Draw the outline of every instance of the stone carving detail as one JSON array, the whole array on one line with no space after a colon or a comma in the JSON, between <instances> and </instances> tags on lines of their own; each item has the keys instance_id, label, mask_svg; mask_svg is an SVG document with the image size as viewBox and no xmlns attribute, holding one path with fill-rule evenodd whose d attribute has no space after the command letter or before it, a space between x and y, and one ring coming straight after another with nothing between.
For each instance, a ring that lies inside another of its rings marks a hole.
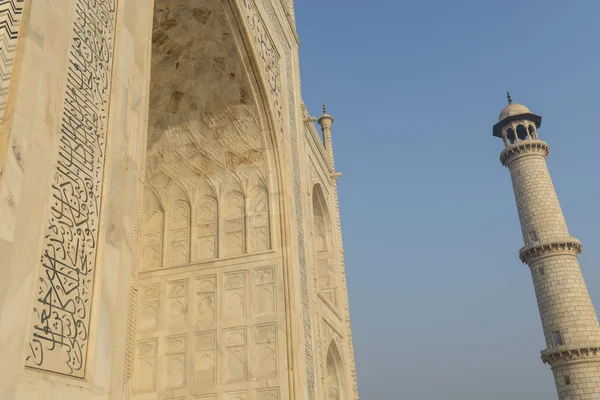
<instances>
[{"instance_id":1,"label":"stone carving detail","mask_svg":"<svg viewBox=\"0 0 600 400\"><path fill-rule=\"evenodd\" d=\"M156 339L141 341L137 343L137 353L135 365L135 379L134 383L136 392L140 393L145 392L153 392L156 388L157 362L157 351L158 343Z\"/></svg>"},{"instance_id":2,"label":"stone carving detail","mask_svg":"<svg viewBox=\"0 0 600 400\"><path fill-rule=\"evenodd\" d=\"M179 388L184 388L186 385L186 343L187 339L184 335L177 337L170 337L166 338L166 351L165 355L166 375L166 387L170 389Z\"/></svg>"},{"instance_id":3,"label":"stone carving detail","mask_svg":"<svg viewBox=\"0 0 600 400\"><path fill-rule=\"evenodd\" d=\"M281 87L281 76L279 64L280 57L273 41L269 35L268 30L253 0L242 0L243 8L248 26L254 38L255 44L258 50L258 54L263 64L273 101L277 119L281 134L283 131L283 117ZM278 21L274 23L278 25Z\"/></svg>"},{"instance_id":4,"label":"stone carving detail","mask_svg":"<svg viewBox=\"0 0 600 400\"><path fill-rule=\"evenodd\" d=\"M194 374L196 387L211 386L216 384L217 374L216 332L212 331L200 333L195 336L195 370Z\"/></svg>"},{"instance_id":5,"label":"stone carving detail","mask_svg":"<svg viewBox=\"0 0 600 400\"><path fill-rule=\"evenodd\" d=\"M142 269L149 270L242 255L254 251L270 249L268 218L268 202L260 202L262 195L268 199L269 187L263 183L268 172L262 124L246 69L221 2L205 0L182 2L157 0L153 17L153 36L146 174L146 198L156 195L156 200L145 199L145 215L156 209L162 209L165 213L162 232L162 250L147 247ZM255 205L265 204L266 209L257 211L257 217L249 221ZM159 226L148 230L151 234L159 230ZM147 246L159 244L149 241ZM254 190L258 185L263 191Z\"/></svg>"},{"instance_id":6,"label":"stone carving detail","mask_svg":"<svg viewBox=\"0 0 600 400\"><path fill-rule=\"evenodd\" d=\"M260 268L254 269L253 274L254 296L254 315L263 315L272 314L276 312L275 286L274 273L273 267L268 267L266 268Z\"/></svg>"},{"instance_id":7,"label":"stone carving detail","mask_svg":"<svg viewBox=\"0 0 600 400\"><path fill-rule=\"evenodd\" d=\"M38 270L38 285L32 319L32 331L26 351L26 366L84 379L88 346L90 317L91 313L102 186L112 71L116 9L116 0L74 0L75 17L72 28L73 35L68 56L69 65L61 127L58 133L58 147L53 168L49 217Z\"/></svg>"},{"instance_id":8,"label":"stone carving detail","mask_svg":"<svg viewBox=\"0 0 600 400\"><path fill-rule=\"evenodd\" d=\"M216 294L217 280L216 276L211 276L207 277L202 277L196 278L196 291L195 314L195 323L201 323L215 321L216 319Z\"/></svg>"},{"instance_id":9,"label":"stone carving detail","mask_svg":"<svg viewBox=\"0 0 600 400\"><path fill-rule=\"evenodd\" d=\"M250 191L251 195L250 225L251 243L251 248L253 252L258 252L268 250L270 247L270 240L268 206L268 197L266 189L262 186L257 186Z\"/></svg>"},{"instance_id":10,"label":"stone carving detail","mask_svg":"<svg viewBox=\"0 0 600 400\"><path fill-rule=\"evenodd\" d=\"M188 296L188 280L180 280L178 281L172 281L167 283L167 325L170 327L182 327L187 326L188 308L187 296Z\"/></svg>"},{"instance_id":11,"label":"stone carving detail","mask_svg":"<svg viewBox=\"0 0 600 400\"><path fill-rule=\"evenodd\" d=\"M264 389L258 389L256 392L256 399L259 400L279 400L279 389L277 388L268 388Z\"/></svg>"},{"instance_id":12,"label":"stone carving detail","mask_svg":"<svg viewBox=\"0 0 600 400\"><path fill-rule=\"evenodd\" d=\"M24 0L0 0L0 125L3 122L9 85L14 59L16 45L23 9Z\"/></svg>"},{"instance_id":13,"label":"stone carving detail","mask_svg":"<svg viewBox=\"0 0 600 400\"><path fill-rule=\"evenodd\" d=\"M216 198L212 196L205 196L198 202L197 219L197 225L196 230L197 234L196 249L196 255L195 259L200 261L205 260L212 259L217 257L217 252L218 210L218 206Z\"/></svg>"},{"instance_id":14,"label":"stone carving detail","mask_svg":"<svg viewBox=\"0 0 600 400\"><path fill-rule=\"evenodd\" d=\"M226 255L228 256L239 255L245 252L245 202L243 194L237 191L231 191L226 195L225 214Z\"/></svg>"},{"instance_id":15,"label":"stone carving detail","mask_svg":"<svg viewBox=\"0 0 600 400\"><path fill-rule=\"evenodd\" d=\"M226 366L225 370L227 382L247 381L247 361L246 338L246 327L240 327L238 328L224 329L224 340L225 348Z\"/></svg>"},{"instance_id":16,"label":"stone carving detail","mask_svg":"<svg viewBox=\"0 0 600 400\"><path fill-rule=\"evenodd\" d=\"M169 234L168 238L169 242L168 253L169 261L169 265L179 265L188 263L190 260L190 231L191 213L189 201L185 192L178 185L173 185L170 195L170 203L168 211Z\"/></svg>"},{"instance_id":17,"label":"stone carving detail","mask_svg":"<svg viewBox=\"0 0 600 400\"><path fill-rule=\"evenodd\" d=\"M142 286L140 289L139 294L140 306L139 308L140 314L138 318L138 329L141 331L155 331L158 327L159 292L158 284L152 284L154 285Z\"/></svg>"},{"instance_id":18,"label":"stone carving detail","mask_svg":"<svg viewBox=\"0 0 600 400\"><path fill-rule=\"evenodd\" d=\"M196 396L192 399L197 400L216 400L216 394L211 394L209 395L204 395Z\"/></svg>"},{"instance_id":19,"label":"stone carving detail","mask_svg":"<svg viewBox=\"0 0 600 400\"><path fill-rule=\"evenodd\" d=\"M246 303L245 274L244 270L239 272L229 273L224 274L224 311L226 319L234 319L246 316Z\"/></svg>"},{"instance_id":20,"label":"stone carving detail","mask_svg":"<svg viewBox=\"0 0 600 400\"><path fill-rule=\"evenodd\" d=\"M164 214L158 199L151 191L145 194L145 209L147 210L145 214L143 230L143 239L142 262L147 268L152 269L160 267L162 263L162 252L164 225Z\"/></svg>"},{"instance_id":21,"label":"stone carving detail","mask_svg":"<svg viewBox=\"0 0 600 400\"><path fill-rule=\"evenodd\" d=\"M255 363L255 369L257 378L275 378L278 374L277 339L277 324L265 324L255 326L255 338L256 342L255 347L256 356Z\"/></svg>"},{"instance_id":22,"label":"stone carving detail","mask_svg":"<svg viewBox=\"0 0 600 400\"><path fill-rule=\"evenodd\" d=\"M225 395L225 400L246 400L247 398L247 392L243 391L245 392L241 392L227 393Z\"/></svg>"},{"instance_id":23,"label":"stone carving detail","mask_svg":"<svg viewBox=\"0 0 600 400\"><path fill-rule=\"evenodd\" d=\"M245 201L244 188L230 179L226 179L218 186L224 190L230 189L224 196L217 196L213 190L204 179L198 177L193 185L190 180L186 185L179 186L175 180L157 173L155 190L146 189L144 200L143 254L142 265L144 270L151 270L161 268L166 257L166 265L173 266L185 265L195 261L199 262L219 258L219 241L224 243L223 256L236 256L251 252L265 251L271 248L268 193L264 185L258 185L249 190L249 199ZM261 180L257 173L249 172L248 183L255 183ZM167 199L167 211L163 212L161 199ZM219 234L219 219L222 219L223 229ZM219 212L219 202L223 203L222 217ZM194 193L190 204L188 193ZM181 186L189 186L189 190L184 190ZM248 236L246 226L247 219L249 227ZM249 212L245 211L248 202Z\"/></svg>"}]
</instances>

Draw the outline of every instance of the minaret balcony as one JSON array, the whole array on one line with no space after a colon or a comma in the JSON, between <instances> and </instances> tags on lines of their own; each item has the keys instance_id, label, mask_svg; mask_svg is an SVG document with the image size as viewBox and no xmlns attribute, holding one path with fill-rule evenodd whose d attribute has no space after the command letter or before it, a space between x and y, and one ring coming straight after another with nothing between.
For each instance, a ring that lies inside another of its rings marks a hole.
<instances>
[{"instance_id":1,"label":"minaret balcony","mask_svg":"<svg viewBox=\"0 0 600 400\"><path fill-rule=\"evenodd\" d=\"M539 153L545 157L549 155L550 150L548 144L544 141L540 140L529 139L525 140L519 140L513 144L510 144L508 147L504 148L500 155L500 160L503 165L507 166L516 159L522 156L533 153Z\"/></svg>"},{"instance_id":2,"label":"minaret balcony","mask_svg":"<svg viewBox=\"0 0 600 400\"><path fill-rule=\"evenodd\" d=\"M594 361L597 362L600 358L600 343L582 343L578 344L573 344L569 345L567 344L549 348L541 351L541 358L544 363L553 366L559 363L572 362L590 362Z\"/></svg>"},{"instance_id":3,"label":"minaret balcony","mask_svg":"<svg viewBox=\"0 0 600 400\"><path fill-rule=\"evenodd\" d=\"M567 254L576 256L582 252L582 244L578 239L571 237L559 240L546 241L523 247L520 251L519 256L522 262L529 265L533 261L540 258L558 254Z\"/></svg>"}]
</instances>

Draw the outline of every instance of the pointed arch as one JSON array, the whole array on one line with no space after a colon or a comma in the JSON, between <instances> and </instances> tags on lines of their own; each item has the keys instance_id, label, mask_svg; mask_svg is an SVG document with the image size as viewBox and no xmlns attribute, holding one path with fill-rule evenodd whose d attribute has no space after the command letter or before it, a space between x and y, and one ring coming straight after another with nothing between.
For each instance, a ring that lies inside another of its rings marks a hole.
<instances>
[{"instance_id":1,"label":"pointed arch","mask_svg":"<svg viewBox=\"0 0 600 400\"><path fill-rule=\"evenodd\" d=\"M329 345L326 358L325 400L345 400L345 386L343 376L343 368L342 357L335 341L333 338Z\"/></svg>"},{"instance_id":2,"label":"pointed arch","mask_svg":"<svg viewBox=\"0 0 600 400\"><path fill-rule=\"evenodd\" d=\"M225 196L224 212L225 256L231 256L240 255L245 252L245 197L241 191L237 190L230 190Z\"/></svg>"},{"instance_id":3,"label":"pointed arch","mask_svg":"<svg viewBox=\"0 0 600 400\"><path fill-rule=\"evenodd\" d=\"M518 124L516 130L518 139L521 140L526 140L528 135L528 134L527 130L523 124Z\"/></svg>"},{"instance_id":4,"label":"pointed arch","mask_svg":"<svg viewBox=\"0 0 600 400\"><path fill-rule=\"evenodd\" d=\"M318 286L319 292L329 303L335 307L338 305L337 296L337 275L335 270L334 253L333 234L330 215L327 204L326 199L320 184L314 184L312 194L313 222L313 238L314 260L316 267L318 278Z\"/></svg>"},{"instance_id":5,"label":"pointed arch","mask_svg":"<svg viewBox=\"0 0 600 400\"><path fill-rule=\"evenodd\" d=\"M167 214L168 232L168 240L169 244L168 251L168 264L172 266L185 264L190 262L190 239L191 217L191 210L189 198L187 194L183 188L177 184L173 184L170 191Z\"/></svg>"},{"instance_id":6,"label":"pointed arch","mask_svg":"<svg viewBox=\"0 0 600 400\"><path fill-rule=\"evenodd\" d=\"M270 237L270 232L269 199L266 187L262 184L258 184L249 191L250 205L249 215L250 233L251 238L250 243L252 252L258 252L268 250L271 248Z\"/></svg>"},{"instance_id":7,"label":"pointed arch","mask_svg":"<svg viewBox=\"0 0 600 400\"><path fill-rule=\"evenodd\" d=\"M290 252L286 230L281 226L288 223L283 194L289 189L282 186L283 176L280 150L281 109L274 108L272 95L266 85L258 48L253 44L249 25L261 22L249 20L240 8L246 6L237 3L212 0L156 0L155 5L149 123L152 136L148 141L148 165L181 183L181 189L188 189L188 199L161 196L165 199L165 259L168 264L171 242L170 206L188 204L191 212L191 229L188 255L191 262L208 260L199 249L199 240L210 236L211 229L201 230L216 222L215 266L224 265L217 258L232 256L239 268L246 268L244 255L258 250L251 240L254 227L262 227L249 219L253 213L278 216L268 221L266 228L266 245L269 249L276 243L283 248L281 252ZM238 352L215 355L210 363L205 357L188 368L214 369L213 381L225 382L249 379L247 349L240 345ZM210 321L218 322L225 315L238 313L238 309L256 309L246 304L256 300L250 286L236 291L230 303L212 304L215 311ZM275 311L278 299L272 291L270 297L261 295L257 308L265 314ZM212 190L200 190L194 186L200 179L211 183ZM178 40L176 36L183 29L193 33L189 41ZM170 269L162 274L178 273L197 269L187 267ZM263 181L259 184L252 180L252 175L262 176ZM284 256L276 268L287 269ZM217 366L223 366L223 377L216 375ZM195 300L184 304L197 311ZM154 175L149 173L148 183L155 186ZM251 285L254 277L248 273L247 286ZM181 170L194 172L182 177ZM166 385L163 371L160 386ZM207 211L214 207L216 202L216 214ZM196 270L213 265L212 261ZM197 292L190 290L190 296L197 296ZM233 310L227 311L227 305L232 305ZM160 182L161 190L167 184ZM187 264L169 264L175 267Z\"/></svg>"},{"instance_id":8,"label":"pointed arch","mask_svg":"<svg viewBox=\"0 0 600 400\"><path fill-rule=\"evenodd\" d=\"M217 196L211 183L205 179L200 179L196 191L196 200L194 203L194 232L193 241L194 245L193 254L194 261L203 261L213 259L218 257L218 219L219 217Z\"/></svg>"},{"instance_id":9,"label":"pointed arch","mask_svg":"<svg viewBox=\"0 0 600 400\"><path fill-rule=\"evenodd\" d=\"M144 209L143 240L141 263L141 268L144 270L156 269L162 267L163 238L164 228L164 212L160 201L158 197L150 188L146 188L144 192Z\"/></svg>"}]
</instances>

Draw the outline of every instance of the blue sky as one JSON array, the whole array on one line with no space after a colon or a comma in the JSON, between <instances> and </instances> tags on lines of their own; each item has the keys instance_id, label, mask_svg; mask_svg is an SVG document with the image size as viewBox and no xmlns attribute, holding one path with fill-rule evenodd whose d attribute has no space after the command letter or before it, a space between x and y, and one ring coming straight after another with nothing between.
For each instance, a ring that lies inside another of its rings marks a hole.
<instances>
[{"instance_id":1,"label":"blue sky","mask_svg":"<svg viewBox=\"0 0 600 400\"><path fill-rule=\"evenodd\" d=\"M359 391L363 399L459 400L556 399L552 373L539 359L544 343L530 272L518 259L518 250L523 246L509 172L499 162L502 140L492 137L492 128L506 102L505 91L510 90L515 102L522 103L544 118L538 135L550 145L549 167L571 233L585 245L580 261L595 306L600 308L600 157L599 117L600 113L600 2L590 1L410 1L305 0L296 2L303 95L310 113L318 116L323 100L334 117L333 134L337 169L343 173L339 188Z\"/></svg>"}]
</instances>

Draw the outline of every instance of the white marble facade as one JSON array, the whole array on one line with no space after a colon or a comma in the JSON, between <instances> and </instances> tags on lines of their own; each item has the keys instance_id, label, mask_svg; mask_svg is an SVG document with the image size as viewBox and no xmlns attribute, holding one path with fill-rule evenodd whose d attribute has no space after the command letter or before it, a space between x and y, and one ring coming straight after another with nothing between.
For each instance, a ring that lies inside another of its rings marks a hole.
<instances>
[{"instance_id":1,"label":"white marble facade","mask_svg":"<svg viewBox=\"0 0 600 400\"><path fill-rule=\"evenodd\" d=\"M4 24L2 75L9 84L0 87L0 106L5 108L0 136L0 283L0 399L276 400L295 399L358 399L339 216L337 181L331 141L331 118L325 111L319 120L323 130L321 138L301 99L293 3L289 0L0 0L0 9L12 24Z\"/></svg>"}]
</instances>

